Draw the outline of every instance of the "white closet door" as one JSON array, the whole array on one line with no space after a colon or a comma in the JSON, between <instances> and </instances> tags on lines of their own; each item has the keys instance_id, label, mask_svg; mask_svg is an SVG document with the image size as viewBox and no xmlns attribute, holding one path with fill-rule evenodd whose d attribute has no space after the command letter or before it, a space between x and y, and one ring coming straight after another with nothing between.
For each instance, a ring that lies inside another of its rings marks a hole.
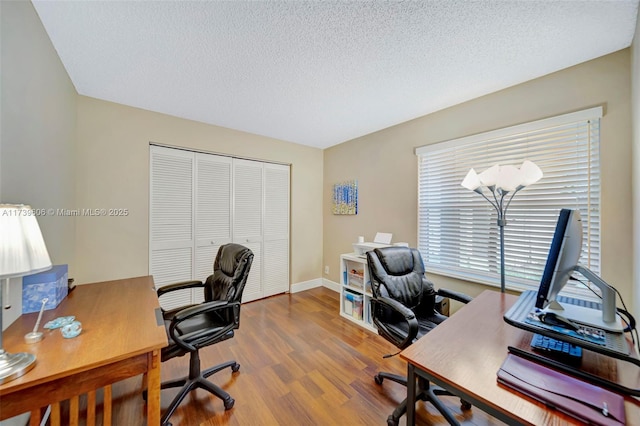
<instances>
[{"instance_id":1,"label":"white closet door","mask_svg":"<svg viewBox=\"0 0 640 426\"><path fill-rule=\"evenodd\" d=\"M263 286L263 293L264 297L289 291L289 216L290 206L289 202L290 166L271 164L264 164L264 190L265 194L264 199L265 208L264 223L264 236L263 245L264 249Z\"/></svg>"},{"instance_id":2,"label":"white closet door","mask_svg":"<svg viewBox=\"0 0 640 426\"><path fill-rule=\"evenodd\" d=\"M232 158L208 154L196 153L196 161L195 226L195 268L194 279L203 281L213 273L213 262L220 246L231 242L232 222L231 214L232 186ZM199 303L203 301L203 291L198 289L193 291L193 303Z\"/></svg>"},{"instance_id":3,"label":"white closet door","mask_svg":"<svg viewBox=\"0 0 640 426\"><path fill-rule=\"evenodd\" d=\"M149 272L154 278L156 288L173 283L192 279L194 238L193 233L193 197L194 153L161 147L151 146L150 179L150 251ZM163 308L169 309L191 303L191 292L187 290L162 297L160 304Z\"/></svg>"},{"instance_id":4,"label":"white closet door","mask_svg":"<svg viewBox=\"0 0 640 426\"><path fill-rule=\"evenodd\" d=\"M263 264L262 243L260 242L246 242L241 244L251 250L254 255L250 272L245 287L242 298L243 303L263 298L262 283L262 268Z\"/></svg>"},{"instance_id":5,"label":"white closet door","mask_svg":"<svg viewBox=\"0 0 640 426\"><path fill-rule=\"evenodd\" d=\"M234 241L240 243L253 241L257 239L261 240L262 236L263 186L263 163L256 161L233 159L234 175L233 237Z\"/></svg>"},{"instance_id":6,"label":"white closet door","mask_svg":"<svg viewBox=\"0 0 640 426\"><path fill-rule=\"evenodd\" d=\"M254 254L254 259L243 295L242 301L246 302L263 297L262 278L262 243L263 221L263 163L256 161L233 159L233 241L251 249Z\"/></svg>"},{"instance_id":7,"label":"white closet door","mask_svg":"<svg viewBox=\"0 0 640 426\"><path fill-rule=\"evenodd\" d=\"M149 270L158 288L168 284L195 279L203 281L212 273L214 260L220 246L232 241L244 245L253 251L254 259L243 295L243 303L289 290L289 251L290 167L286 166L154 146L150 147L150 243ZM174 293L161 299L161 306L166 309L202 302L203 293L200 289Z\"/></svg>"}]
</instances>

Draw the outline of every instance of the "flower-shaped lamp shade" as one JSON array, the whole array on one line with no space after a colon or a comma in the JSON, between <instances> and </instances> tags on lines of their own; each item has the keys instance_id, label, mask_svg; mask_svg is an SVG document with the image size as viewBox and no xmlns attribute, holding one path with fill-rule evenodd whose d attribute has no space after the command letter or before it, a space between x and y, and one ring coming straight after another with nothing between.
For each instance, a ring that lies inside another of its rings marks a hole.
<instances>
[{"instance_id":1,"label":"flower-shaped lamp shade","mask_svg":"<svg viewBox=\"0 0 640 426\"><path fill-rule=\"evenodd\" d=\"M499 170L497 180L496 187L500 189L505 192L515 191L517 187L521 184L522 180L521 172L517 167L510 165L504 166L499 166Z\"/></svg>"},{"instance_id":2,"label":"flower-shaped lamp shade","mask_svg":"<svg viewBox=\"0 0 640 426\"><path fill-rule=\"evenodd\" d=\"M500 166L496 164L488 169L480 173L478 176L483 186L492 187L496 186L498 182L498 178L500 170Z\"/></svg>"},{"instance_id":3,"label":"flower-shaped lamp shade","mask_svg":"<svg viewBox=\"0 0 640 426\"><path fill-rule=\"evenodd\" d=\"M534 163L528 160L525 160L520 167L521 179L520 185L524 187L532 184L537 182L543 177L543 173L541 169Z\"/></svg>"},{"instance_id":4,"label":"flower-shaped lamp shade","mask_svg":"<svg viewBox=\"0 0 640 426\"><path fill-rule=\"evenodd\" d=\"M482 183L479 178L475 170L473 168L469 170L469 171L464 179L461 184L464 187L469 190L474 191L482 185Z\"/></svg>"},{"instance_id":5,"label":"flower-shaped lamp shade","mask_svg":"<svg viewBox=\"0 0 640 426\"><path fill-rule=\"evenodd\" d=\"M36 218L32 213L31 207L23 205L0 204L0 278L18 277L47 270L52 264L49 256Z\"/></svg>"}]
</instances>

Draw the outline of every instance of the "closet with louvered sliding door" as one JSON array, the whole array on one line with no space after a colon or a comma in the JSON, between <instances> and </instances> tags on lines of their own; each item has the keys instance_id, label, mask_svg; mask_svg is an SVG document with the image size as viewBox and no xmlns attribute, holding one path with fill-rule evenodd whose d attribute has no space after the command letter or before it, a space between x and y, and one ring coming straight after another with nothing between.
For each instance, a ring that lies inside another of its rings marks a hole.
<instances>
[{"instance_id":1,"label":"closet with louvered sliding door","mask_svg":"<svg viewBox=\"0 0 640 426\"><path fill-rule=\"evenodd\" d=\"M249 247L254 252L254 259L243 297L243 302L289 291L289 222L290 166L150 145L150 189L149 270L158 288L171 283L189 280L203 280L211 274L213 261L220 245L235 242ZM187 291L162 298L161 304L165 309L201 302L201 290Z\"/></svg>"}]
</instances>

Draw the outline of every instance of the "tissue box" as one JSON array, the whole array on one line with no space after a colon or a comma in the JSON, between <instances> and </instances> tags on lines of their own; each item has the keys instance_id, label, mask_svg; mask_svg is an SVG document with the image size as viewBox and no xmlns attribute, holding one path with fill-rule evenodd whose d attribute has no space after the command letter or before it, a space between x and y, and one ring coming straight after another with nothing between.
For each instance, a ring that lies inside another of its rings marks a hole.
<instances>
[{"instance_id":1,"label":"tissue box","mask_svg":"<svg viewBox=\"0 0 640 426\"><path fill-rule=\"evenodd\" d=\"M68 265L55 265L50 269L43 272L23 277L22 300L22 314L40 311L43 299L48 298L45 308L45 310L55 309L68 294Z\"/></svg>"}]
</instances>

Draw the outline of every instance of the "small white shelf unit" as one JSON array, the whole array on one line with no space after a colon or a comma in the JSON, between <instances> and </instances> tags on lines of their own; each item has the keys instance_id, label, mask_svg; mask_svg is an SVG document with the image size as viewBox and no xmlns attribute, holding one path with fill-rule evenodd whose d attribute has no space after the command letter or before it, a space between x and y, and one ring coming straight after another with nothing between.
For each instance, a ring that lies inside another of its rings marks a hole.
<instances>
[{"instance_id":1,"label":"small white shelf unit","mask_svg":"<svg viewBox=\"0 0 640 426\"><path fill-rule=\"evenodd\" d=\"M371 306L370 302L372 297L368 267L366 258L352 253L340 255L340 315L348 320L373 332L377 332L371 318Z\"/></svg>"}]
</instances>

